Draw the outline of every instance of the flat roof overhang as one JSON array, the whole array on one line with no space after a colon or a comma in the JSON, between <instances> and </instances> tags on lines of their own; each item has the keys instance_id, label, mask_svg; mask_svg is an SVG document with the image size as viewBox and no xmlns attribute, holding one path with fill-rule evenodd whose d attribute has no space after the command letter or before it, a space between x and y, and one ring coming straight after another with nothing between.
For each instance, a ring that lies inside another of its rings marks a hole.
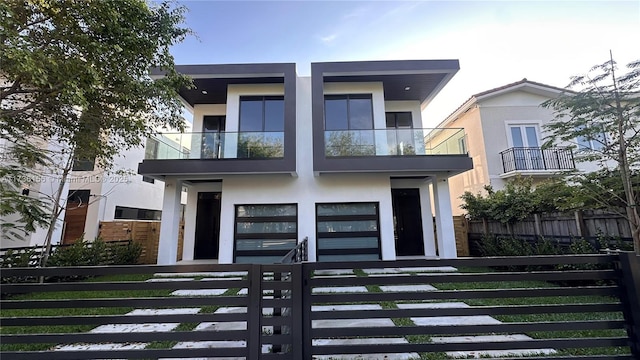
<instances>
[{"instance_id":1,"label":"flat roof overhang","mask_svg":"<svg viewBox=\"0 0 640 360\"><path fill-rule=\"evenodd\" d=\"M280 83L295 82L296 68L294 63L265 63L261 64L217 64L195 65L178 65L174 67L178 73L189 76L193 81L195 88L189 89L183 88L178 92L184 102L192 107L198 104L226 104L227 98L227 87L231 84L265 84ZM167 72L154 67L150 72L151 78L162 78Z\"/></svg>"}]
</instances>

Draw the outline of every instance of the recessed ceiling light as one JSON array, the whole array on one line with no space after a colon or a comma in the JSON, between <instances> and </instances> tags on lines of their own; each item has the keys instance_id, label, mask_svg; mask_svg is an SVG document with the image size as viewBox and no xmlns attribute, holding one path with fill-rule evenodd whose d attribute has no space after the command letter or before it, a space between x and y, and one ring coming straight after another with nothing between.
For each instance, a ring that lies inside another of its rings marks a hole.
<instances>
[{"instance_id":1,"label":"recessed ceiling light","mask_svg":"<svg viewBox=\"0 0 640 360\"><path fill-rule=\"evenodd\" d=\"M412 88L410 86L406 86L404 89L406 91L408 91Z\"/></svg>"},{"instance_id":2,"label":"recessed ceiling light","mask_svg":"<svg viewBox=\"0 0 640 360\"><path fill-rule=\"evenodd\" d=\"M209 93L205 90L202 90L201 93L206 95L207 94Z\"/></svg>"}]
</instances>

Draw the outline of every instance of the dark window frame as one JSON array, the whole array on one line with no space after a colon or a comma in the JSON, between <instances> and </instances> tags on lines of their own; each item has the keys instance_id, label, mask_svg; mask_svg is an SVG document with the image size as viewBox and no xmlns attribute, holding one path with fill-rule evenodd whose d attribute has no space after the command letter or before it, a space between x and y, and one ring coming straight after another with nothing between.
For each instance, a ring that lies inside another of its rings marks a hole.
<instances>
[{"instance_id":1,"label":"dark window frame","mask_svg":"<svg viewBox=\"0 0 640 360\"><path fill-rule=\"evenodd\" d=\"M116 206L114 210L114 220L161 220L162 210L158 210L139 208L120 206ZM123 217L122 215L124 211L136 211L136 218L128 217Z\"/></svg>"},{"instance_id":2,"label":"dark window frame","mask_svg":"<svg viewBox=\"0 0 640 360\"><path fill-rule=\"evenodd\" d=\"M385 112L385 124L387 129L414 129L413 114L411 111L388 111L390 112ZM401 114L408 114L410 118L411 124L409 127L398 127L398 116ZM394 119L394 127L389 127L387 120L388 115L393 115Z\"/></svg>"},{"instance_id":3,"label":"dark window frame","mask_svg":"<svg viewBox=\"0 0 640 360\"><path fill-rule=\"evenodd\" d=\"M298 234L298 203L269 203L267 204L234 204L234 227L233 250L233 262L236 263L238 256L244 257L259 256L277 256L282 257L288 253L290 249L249 250L237 250L237 240L264 239L274 239L293 240L293 247L297 246ZM280 222L295 222L295 232L287 233L238 233L238 223L255 223ZM295 206L295 215L279 216L274 216L238 217L238 211L239 207L246 206L254 206L252 205L269 206Z\"/></svg>"},{"instance_id":4,"label":"dark window frame","mask_svg":"<svg viewBox=\"0 0 640 360\"><path fill-rule=\"evenodd\" d=\"M95 167L95 158L90 159L88 158L84 159L76 157L73 161L72 167L72 171L94 171Z\"/></svg>"},{"instance_id":5,"label":"dark window frame","mask_svg":"<svg viewBox=\"0 0 640 360\"><path fill-rule=\"evenodd\" d=\"M316 210L315 222L317 249L317 261L322 261L320 256L335 255L350 255L373 254L378 255L378 260L382 259L381 247L380 218L380 202L345 202L343 203L335 202L316 203L315 212ZM366 221L369 220L376 220L376 231L339 232L322 232L318 231L318 223L322 221ZM377 248L357 248L335 249L321 249L320 246L321 239L342 238L348 238L350 237L356 238L361 237L377 237ZM324 205L348 205L351 204L370 204L375 206L375 214L338 215L318 215L318 207Z\"/></svg>"},{"instance_id":6,"label":"dark window frame","mask_svg":"<svg viewBox=\"0 0 640 360\"><path fill-rule=\"evenodd\" d=\"M142 181L148 183L153 184L155 183L155 179L151 177L143 175L142 176Z\"/></svg>"},{"instance_id":7,"label":"dark window frame","mask_svg":"<svg viewBox=\"0 0 640 360\"><path fill-rule=\"evenodd\" d=\"M285 123L284 108L284 95L270 95L260 96L251 95L247 96L240 96L239 101L238 124L238 132L284 132ZM257 101L260 100L262 104L262 108L261 112L262 116L261 123L261 131L256 131L242 130L242 101ZM266 101L272 101L277 100L282 101L283 107L282 130L273 130L265 131L266 119Z\"/></svg>"},{"instance_id":8,"label":"dark window frame","mask_svg":"<svg viewBox=\"0 0 640 360\"><path fill-rule=\"evenodd\" d=\"M375 130L375 125L373 103L373 94L369 93L365 93L361 94L324 94L324 104L323 111L325 116L324 119L324 127L325 131L336 131L359 130ZM326 104L327 100L342 100L346 100L347 110L347 129L327 129L326 108ZM353 99L361 100L365 99L370 101L371 119L371 128L367 129L353 129L351 121L351 109L350 100Z\"/></svg>"}]
</instances>

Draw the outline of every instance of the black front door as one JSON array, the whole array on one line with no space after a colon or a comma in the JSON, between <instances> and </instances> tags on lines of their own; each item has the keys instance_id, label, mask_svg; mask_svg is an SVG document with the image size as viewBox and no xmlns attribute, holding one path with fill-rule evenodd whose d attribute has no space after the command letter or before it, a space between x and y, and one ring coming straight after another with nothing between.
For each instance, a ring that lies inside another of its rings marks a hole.
<instances>
[{"instance_id":1,"label":"black front door","mask_svg":"<svg viewBox=\"0 0 640 360\"><path fill-rule=\"evenodd\" d=\"M424 250L422 220L420 205L419 189L392 189L392 202L394 218L394 225L396 252L397 256L417 256L424 255Z\"/></svg>"},{"instance_id":2,"label":"black front door","mask_svg":"<svg viewBox=\"0 0 640 360\"><path fill-rule=\"evenodd\" d=\"M220 214L221 202L221 192L199 192L198 195L195 234L195 238L194 259L217 259L219 251Z\"/></svg>"}]
</instances>

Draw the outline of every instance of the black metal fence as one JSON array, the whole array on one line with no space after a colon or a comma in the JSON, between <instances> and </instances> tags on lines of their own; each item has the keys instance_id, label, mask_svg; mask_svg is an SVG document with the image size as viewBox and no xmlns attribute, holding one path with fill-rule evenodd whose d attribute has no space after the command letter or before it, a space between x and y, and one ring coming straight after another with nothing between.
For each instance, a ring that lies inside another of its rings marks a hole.
<instances>
[{"instance_id":1,"label":"black metal fence","mask_svg":"<svg viewBox=\"0 0 640 360\"><path fill-rule=\"evenodd\" d=\"M571 170L575 169L575 164L571 148L551 148L545 149L538 147L514 147L503 151L500 153L503 165L503 169L505 173L518 170Z\"/></svg>"},{"instance_id":2,"label":"black metal fence","mask_svg":"<svg viewBox=\"0 0 640 360\"><path fill-rule=\"evenodd\" d=\"M640 260L632 253L594 255L456 259L250 265L112 266L107 267L3 269L2 277L33 278L81 274L95 277L88 281L78 282L6 284L2 286L1 355L3 359L38 359L239 357L249 359L287 359L338 358L347 354L376 354L409 353L418 358L422 354L534 349L532 359L588 358L631 359L640 357ZM143 324L137 331L115 331L110 324ZM494 319L482 322L447 323L444 318ZM484 340L465 341L458 337L484 336ZM512 336L507 340L493 338L499 334ZM85 344L101 344L102 348L90 347Z\"/></svg>"},{"instance_id":3,"label":"black metal fence","mask_svg":"<svg viewBox=\"0 0 640 360\"><path fill-rule=\"evenodd\" d=\"M9 248L0 248L0 267L9 267L14 266L15 263L25 263L29 266L38 266L46 248L43 244L42 246L19 247ZM113 258L113 251L118 247L123 247L131 245L133 240L117 240L104 242L107 245L104 250L108 252L103 256L107 261ZM74 244L55 244L51 246L51 253L53 253L57 250L67 248ZM92 246L92 242L88 242L86 246Z\"/></svg>"}]
</instances>

